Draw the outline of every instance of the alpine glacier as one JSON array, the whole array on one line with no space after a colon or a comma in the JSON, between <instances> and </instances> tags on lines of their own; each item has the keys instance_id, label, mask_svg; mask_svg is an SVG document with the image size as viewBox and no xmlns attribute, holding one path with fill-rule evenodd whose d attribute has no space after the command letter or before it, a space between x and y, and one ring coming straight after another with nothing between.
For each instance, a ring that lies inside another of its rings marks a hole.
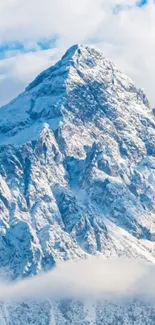
<instances>
[{"instance_id":1,"label":"alpine glacier","mask_svg":"<svg viewBox=\"0 0 155 325\"><path fill-rule=\"evenodd\" d=\"M90 255L102 255L106 258L120 256L139 258L155 264L155 115L143 90L137 88L133 82L108 61L100 51L86 45L75 45L69 49L59 62L42 73L28 86L24 92L7 105L0 109L0 259L1 273L13 280L37 274L49 270L62 260L86 258ZM10 325L42 325L77 324L81 325L142 324L154 324L155 314L155 307L145 306L135 301L127 306L119 307L110 303L98 302L94 307L95 321L88 317L82 302L63 301L53 305L48 301L41 304L31 303L1 306L1 324Z\"/></svg>"}]
</instances>

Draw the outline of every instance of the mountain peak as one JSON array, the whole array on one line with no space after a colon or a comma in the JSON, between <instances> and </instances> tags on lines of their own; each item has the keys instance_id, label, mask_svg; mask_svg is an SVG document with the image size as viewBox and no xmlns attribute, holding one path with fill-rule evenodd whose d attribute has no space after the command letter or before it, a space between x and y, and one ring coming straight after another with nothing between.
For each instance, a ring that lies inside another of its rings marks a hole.
<instances>
[{"instance_id":1,"label":"mountain peak","mask_svg":"<svg viewBox=\"0 0 155 325\"><path fill-rule=\"evenodd\" d=\"M65 63L69 65L73 65L73 66L78 69L79 65L84 65L87 69L87 67L92 68L102 63L102 68L108 66L109 66L110 69L116 69L114 65L110 60L106 59L103 53L98 49L90 45L84 44L76 44L69 48L64 55L61 60L64 64Z\"/></svg>"},{"instance_id":2,"label":"mountain peak","mask_svg":"<svg viewBox=\"0 0 155 325\"><path fill-rule=\"evenodd\" d=\"M94 47L90 45L84 44L76 44L72 46L71 46L66 52L62 58L62 59L67 58L79 57L79 58L87 55L92 56L95 54L104 57L102 52L98 49L97 49Z\"/></svg>"},{"instance_id":3,"label":"mountain peak","mask_svg":"<svg viewBox=\"0 0 155 325\"><path fill-rule=\"evenodd\" d=\"M89 67L97 66L100 62L98 61L107 61L112 67L112 63L105 59L103 53L99 50L98 50L91 46L89 46L85 44L76 44L69 48L59 61L53 66L50 67L46 70L40 73L36 78L26 89L26 91L30 91L33 88L37 86L41 83L46 79L50 78L57 73L57 70L59 75L68 75L64 73L69 69L69 68L74 66L74 68L78 69L79 65L84 64Z\"/></svg>"},{"instance_id":4,"label":"mountain peak","mask_svg":"<svg viewBox=\"0 0 155 325\"><path fill-rule=\"evenodd\" d=\"M67 50L65 54L63 55L62 59L68 57L73 57L71 56L75 55L76 52L81 50L85 48L87 46L80 44L76 44L72 46L68 49Z\"/></svg>"},{"instance_id":5,"label":"mountain peak","mask_svg":"<svg viewBox=\"0 0 155 325\"><path fill-rule=\"evenodd\" d=\"M142 110L144 113L151 112L147 98L144 92L136 87L132 80L119 71L112 63L105 58L101 51L97 50L91 46L78 44L71 47L59 61L53 66L44 71L26 88L25 92L20 95L9 104L1 108L0 115L0 133L2 134L1 141L4 142L4 138L7 137L6 141L12 141L12 136L18 134L21 130L26 129L36 123L45 123L51 121L57 121L51 125L54 130L58 127L60 120L70 120L78 119L82 121L93 121L96 115L101 118L116 119L128 119L138 113L140 117ZM126 116L123 117L125 111Z\"/></svg>"}]
</instances>

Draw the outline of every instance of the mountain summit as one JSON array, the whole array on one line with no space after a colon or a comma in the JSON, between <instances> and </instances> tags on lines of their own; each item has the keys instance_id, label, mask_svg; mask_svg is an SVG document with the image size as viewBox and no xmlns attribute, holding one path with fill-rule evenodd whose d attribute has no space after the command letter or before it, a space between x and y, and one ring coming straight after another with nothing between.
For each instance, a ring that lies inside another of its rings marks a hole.
<instances>
[{"instance_id":1,"label":"mountain summit","mask_svg":"<svg viewBox=\"0 0 155 325\"><path fill-rule=\"evenodd\" d=\"M84 258L90 255L121 256L140 258L155 263L155 125L155 118L145 94L142 90L136 87L132 80L123 74L97 50L86 45L75 45L67 51L60 61L39 75L26 89L22 94L0 110L0 209L1 213L0 226L0 264L3 271L11 279L32 275L51 269L58 261L63 260ZM9 325L17 323L13 320ZM26 324L22 318L22 324Z\"/></svg>"},{"instance_id":2,"label":"mountain summit","mask_svg":"<svg viewBox=\"0 0 155 325\"><path fill-rule=\"evenodd\" d=\"M44 122L50 121L51 127L55 129L58 125L59 120L63 119L71 121L72 118L80 119L85 119L90 121L98 116L103 116L116 119L123 118L126 112L125 120L132 115L141 114L142 107L145 106L143 110L145 114L150 113L149 103L144 93L139 89L137 89L132 81L117 70L113 64L104 58L103 54L99 51L84 45L76 45L69 49L60 61L50 68L43 72L27 87L25 91L8 105L1 108L0 117L0 126L1 142L5 141L12 143L12 137L24 130L28 133L28 128L34 125L34 123L40 124ZM24 142L23 136L18 140Z\"/></svg>"}]
</instances>

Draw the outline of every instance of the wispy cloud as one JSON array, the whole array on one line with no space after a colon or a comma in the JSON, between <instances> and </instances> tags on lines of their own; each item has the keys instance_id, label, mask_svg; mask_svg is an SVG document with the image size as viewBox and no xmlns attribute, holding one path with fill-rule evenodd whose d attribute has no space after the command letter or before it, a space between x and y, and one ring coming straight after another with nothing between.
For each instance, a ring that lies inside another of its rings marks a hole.
<instances>
[{"instance_id":1,"label":"wispy cloud","mask_svg":"<svg viewBox=\"0 0 155 325\"><path fill-rule=\"evenodd\" d=\"M14 53L7 58L0 60L0 107L6 103L17 95L24 90L28 83L33 80L36 76L38 74L43 70L54 64L61 55L58 49L51 49L47 50L41 50L29 52L22 54L18 51Z\"/></svg>"}]
</instances>

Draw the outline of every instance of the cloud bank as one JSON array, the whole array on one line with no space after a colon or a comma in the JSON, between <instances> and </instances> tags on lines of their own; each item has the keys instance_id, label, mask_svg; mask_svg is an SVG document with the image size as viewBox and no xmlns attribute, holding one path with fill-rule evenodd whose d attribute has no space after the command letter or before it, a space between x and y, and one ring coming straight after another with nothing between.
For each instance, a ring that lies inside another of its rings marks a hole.
<instances>
[{"instance_id":1,"label":"cloud bank","mask_svg":"<svg viewBox=\"0 0 155 325\"><path fill-rule=\"evenodd\" d=\"M28 300L38 301L39 300L50 299L54 300L69 299L107 299L112 300L117 299L121 300L137 298L145 302L151 302L155 303L155 266L146 263L141 261L122 259L110 259L106 260L101 257L92 257L88 259L75 262L72 261L60 263L58 267L48 273L40 275L11 284L0 284L0 302L20 302Z\"/></svg>"}]
</instances>

